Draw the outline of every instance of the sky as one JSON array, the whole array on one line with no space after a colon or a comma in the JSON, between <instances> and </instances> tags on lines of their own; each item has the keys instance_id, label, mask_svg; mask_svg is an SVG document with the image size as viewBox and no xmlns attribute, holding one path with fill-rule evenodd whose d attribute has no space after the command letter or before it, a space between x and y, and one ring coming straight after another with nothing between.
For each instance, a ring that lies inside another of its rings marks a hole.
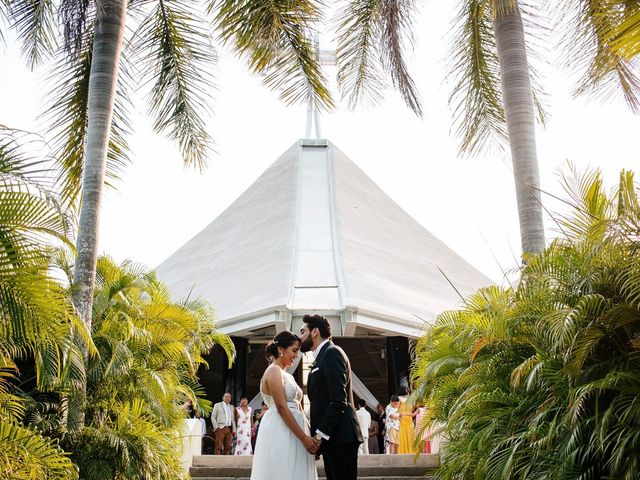
<instances>
[{"instance_id":1,"label":"sky","mask_svg":"<svg viewBox=\"0 0 640 480\"><path fill-rule=\"evenodd\" d=\"M451 1L433 0L422 7L416 26L415 48L406 59L422 96L425 116L419 120L390 89L381 104L350 111L344 104L321 117L323 135L343 151L392 198L424 227L495 282L503 283L503 273L519 265L520 245L513 176L508 156L492 153L468 159L457 154L457 141L451 130L452 116L448 101L451 86L447 78L448 37L454 12ZM304 135L306 106L288 107L261 84L259 77L248 74L244 62L220 48L211 118L206 125L216 144L204 174L183 167L178 149L172 142L153 132L142 93L135 95L136 110L132 116L134 133L129 139L133 160L115 189L107 191L102 205L99 249L118 260L131 259L154 268L224 211L281 154ZM600 168L608 185L613 187L622 168L640 170L640 151L637 140L640 130L640 119L629 112L619 98L604 101L570 96L574 81L567 71L552 64L541 66L550 116L547 126L536 131L542 191L562 196L558 175L567 171L568 160L580 170ZM45 69L29 72L21 58L11 37L0 54L0 125L40 132L43 124L38 118L47 86ZM544 208L557 213L564 206L543 192ZM558 39L550 34L548 49L551 60L558 64ZM549 239L557 234L552 219L547 216L545 225ZM335 75L335 70L327 69L327 75Z\"/></svg>"}]
</instances>

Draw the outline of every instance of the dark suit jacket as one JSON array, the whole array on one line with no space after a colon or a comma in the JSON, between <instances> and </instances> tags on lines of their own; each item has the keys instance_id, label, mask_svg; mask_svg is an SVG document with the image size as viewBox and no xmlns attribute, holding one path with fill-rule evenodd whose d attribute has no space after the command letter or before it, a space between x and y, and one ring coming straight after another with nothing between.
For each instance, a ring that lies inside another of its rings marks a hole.
<instances>
[{"instance_id":1,"label":"dark suit jacket","mask_svg":"<svg viewBox=\"0 0 640 480\"><path fill-rule=\"evenodd\" d=\"M310 419L312 436L318 430L329 436L329 440L322 443L321 450L336 446L363 442L362 437L355 413L351 382L351 369L349 360L343 350L331 342L327 342L318 354L308 377L308 396L310 400Z\"/></svg>"}]
</instances>

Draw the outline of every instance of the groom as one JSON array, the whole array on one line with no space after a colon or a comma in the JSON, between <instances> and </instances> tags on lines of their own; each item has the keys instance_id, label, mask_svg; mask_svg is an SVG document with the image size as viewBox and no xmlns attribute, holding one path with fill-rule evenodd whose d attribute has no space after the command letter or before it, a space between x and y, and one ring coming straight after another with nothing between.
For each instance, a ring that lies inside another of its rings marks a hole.
<instances>
[{"instance_id":1,"label":"groom","mask_svg":"<svg viewBox=\"0 0 640 480\"><path fill-rule=\"evenodd\" d=\"M310 402L311 431L319 445L318 452L323 458L327 480L357 480L357 453L359 444L363 442L354 407L351 383L351 372L350 363L344 351L331 341L331 326L327 319L319 315L306 315L303 319L303 327L301 331L301 352L313 351L315 359L308 377L308 395Z\"/></svg>"}]
</instances>

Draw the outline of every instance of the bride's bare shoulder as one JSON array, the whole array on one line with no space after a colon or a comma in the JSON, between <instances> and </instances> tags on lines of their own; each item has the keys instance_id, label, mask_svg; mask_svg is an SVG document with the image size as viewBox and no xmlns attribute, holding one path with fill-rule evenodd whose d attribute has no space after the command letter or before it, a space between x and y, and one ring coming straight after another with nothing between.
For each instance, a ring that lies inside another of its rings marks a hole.
<instances>
[{"instance_id":1,"label":"bride's bare shoulder","mask_svg":"<svg viewBox=\"0 0 640 480\"><path fill-rule=\"evenodd\" d=\"M271 364L273 365L268 366L265 371L263 377L267 378L271 377L275 377L276 378L281 375L282 370L276 365Z\"/></svg>"}]
</instances>

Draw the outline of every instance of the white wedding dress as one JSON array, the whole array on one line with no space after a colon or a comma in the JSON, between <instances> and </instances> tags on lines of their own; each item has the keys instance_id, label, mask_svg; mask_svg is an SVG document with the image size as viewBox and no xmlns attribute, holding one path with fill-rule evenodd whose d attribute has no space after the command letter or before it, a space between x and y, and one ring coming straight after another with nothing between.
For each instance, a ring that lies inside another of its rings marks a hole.
<instances>
[{"instance_id":1,"label":"white wedding dress","mask_svg":"<svg viewBox=\"0 0 640 480\"><path fill-rule=\"evenodd\" d=\"M261 420L257 437L252 467L251 480L317 480L317 472L315 464L315 458L307 452L303 445L284 422L278 411L272 397L260 391L269 408ZM284 371L282 372L286 397L289 408L298 424L308 436L309 433L309 425L300 404L303 394L292 375Z\"/></svg>"}]
</instances>

